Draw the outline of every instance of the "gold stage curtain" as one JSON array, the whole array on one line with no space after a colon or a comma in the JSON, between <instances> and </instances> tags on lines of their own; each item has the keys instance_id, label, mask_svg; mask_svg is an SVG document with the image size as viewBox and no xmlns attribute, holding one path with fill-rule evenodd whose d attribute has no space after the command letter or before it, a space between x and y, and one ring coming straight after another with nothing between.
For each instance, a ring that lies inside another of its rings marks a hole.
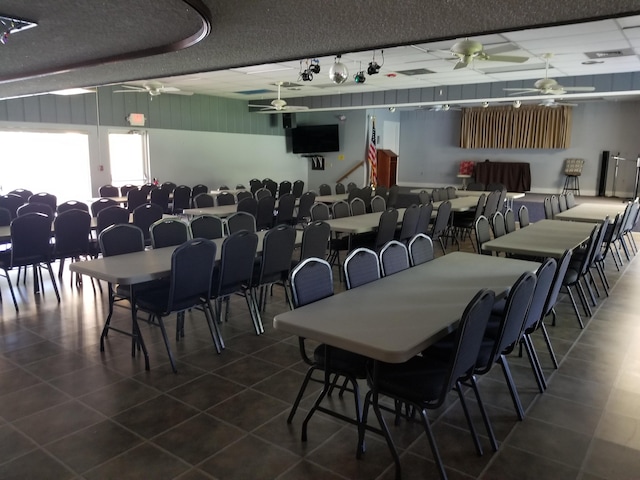
<instances>
[{"instance_id":1,"label":"gold stage curtain","mask_svg":"<svg viewBox=\"0 0 640 480\"><path fill-rule=\"evenodd\" d=\"M567 106L549 107L534 105L522 105L518 110L510 106L481 108L464 108L462 114L460 144L461 148L472 149L565 149L570 147L572 118L572 108Z\"/></svg>"}]
</instances>

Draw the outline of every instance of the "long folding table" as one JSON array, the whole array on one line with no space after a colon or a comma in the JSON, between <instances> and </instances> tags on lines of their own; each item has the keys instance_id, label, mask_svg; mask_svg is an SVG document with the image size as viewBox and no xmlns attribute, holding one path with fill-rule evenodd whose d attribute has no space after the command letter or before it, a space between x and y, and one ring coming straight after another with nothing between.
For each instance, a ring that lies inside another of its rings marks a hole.
<instances>
[{"instance_id":1,"label":"long folding table","mask_svg":"<svg viewBox=\"0 0 640 480\"><path fill-rule=\"evenodd\" d=\"M609 222L612 223L619 212L621 214L625 211L626 203L582 203L555 215L553 219L580 222L594 223L603 221L605 217L609 216Z\"/></svg>"}]
</instances>

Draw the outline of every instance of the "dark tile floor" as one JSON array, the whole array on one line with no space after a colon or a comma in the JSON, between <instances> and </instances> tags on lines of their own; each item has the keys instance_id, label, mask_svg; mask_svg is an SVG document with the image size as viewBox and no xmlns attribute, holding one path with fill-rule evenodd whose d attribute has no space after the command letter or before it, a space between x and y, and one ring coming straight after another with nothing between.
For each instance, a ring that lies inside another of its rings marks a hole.
<instances>
[{"instance_id":1,"label":"dark tile floor","mask_svg":"<svg viewBox=\"0 0 640 480\"><path fill-rule=\"evenodd\" d=\"M130 340L111 332L104 353L99 352L99 336L105 315L106 294L95 293L86 279L83 288L70 287L69 275L65 273L60 305L49 286L36 302L29 283L19 288L21 311L16 316L4 278L0 280L4 303L0 309L0 479L132 478L233 479L394 479L393 463L382 437L367 435L367 452L360 461L355 459L356 431L334 419L318 413L310 422L308 442L300 442L301 421L318 388L310 388L291 426L285 421L306 369L299 359L297 339L273 329L271 318L287 308L281 289L276 289L264 315L266 333L258 338L253 332L242 298L233 299L229 320L222 328L228 349L216 355L204 320L199 313L188 314L185 340L172 344L180 372L172 374L158 329L144 324L142 329L150 350L151 371L145 372L142 359L130 356ZM452 394L446 405L431 415L435 433L450 479L640 479L640 325L637 314L640 279L640 265L635 258L619 274L612 263L606 267L614 287L609 298L601 299L596 313L581 331L567 301L563 298L558 308L558 325L549 329L561 368L554 370L540 338L535 338L550 388L539 395L526 359L511 355L510 362L526 413L525 421L517 421L499 367L479 382L501 448L493 454L486 437L482 438L485 455L476 456L459 403ZM390 428L401 452L404 479L437 477L424 433L417 424L404 422ZM330 399L337 409L353 410L350 397ZM119 308L117 321L127 328L129 311ZM481 433L480 418L474 417Z\"/></svg>"}]
</instances>

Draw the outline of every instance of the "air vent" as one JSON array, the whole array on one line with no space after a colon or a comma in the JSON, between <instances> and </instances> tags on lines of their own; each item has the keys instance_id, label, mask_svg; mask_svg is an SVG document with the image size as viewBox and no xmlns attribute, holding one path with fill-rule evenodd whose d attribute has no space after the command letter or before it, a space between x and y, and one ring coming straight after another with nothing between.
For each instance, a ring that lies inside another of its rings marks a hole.
<instances>
[{"instance_id":1,"label":"air vent","mask_svg":"<svg viewBox=\"0 0 640 480\"><path fill-rule=\"evenodd\" d=\"M262 94L273 93L273 90L267 89L256 89L258 90L254 90L238 91L233 93L244 95L255 95Z\"/></svg>"},{"instance_id":2,"label":"air vent","mask_svg":"<svg viewBox=\"0 0 640 480\"><path fill-rule=\"evenodd\" d=\"M413 69L398 71L396 71L396 73L408 76L413 76L430 74L437 73L435 72L424 68L420 68L418 69Z\"/></svg>"},{"instance_id":3,"label":"air vent","mask_svg":"<svg viewBox=\"0 0 640 480\"><path fill-rule=\"evenodd\" d=\"M585 52L585 54L588 58L592 59L613 58L617 57L630 56L634 55L633 49L622 49L618 50L601 51L593 52Z\"/></svg>"}]
</instances>

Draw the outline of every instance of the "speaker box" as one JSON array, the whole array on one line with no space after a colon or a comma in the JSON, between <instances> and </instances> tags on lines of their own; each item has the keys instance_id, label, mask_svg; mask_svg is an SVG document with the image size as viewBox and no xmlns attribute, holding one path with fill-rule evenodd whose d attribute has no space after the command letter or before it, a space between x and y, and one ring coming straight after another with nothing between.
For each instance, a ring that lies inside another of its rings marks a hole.
<instances>
[{"instance_id":1,"label":"speaker box","mask_svg":"<svg viewBox=\"0 0 640 480\"><path fill-rule=\"evenodd\" d=\"M286 129L290 129L295 128L295 118L294 114L290 113L283 113L282 116L282 120L283 128Z\"/></svg>"},{"instance_id":2,"label":"speaker box","mask_svg":"<svg viewBox=\"0 0 640 480\"><path fill-rule=\"evenodd\" d=\"M606 196L607 185L608 169L610 155L610 151L603 151L602 153L600 167L600 172L598 186L598 196L602 197Z\"/></svg>"}]
</instances>

